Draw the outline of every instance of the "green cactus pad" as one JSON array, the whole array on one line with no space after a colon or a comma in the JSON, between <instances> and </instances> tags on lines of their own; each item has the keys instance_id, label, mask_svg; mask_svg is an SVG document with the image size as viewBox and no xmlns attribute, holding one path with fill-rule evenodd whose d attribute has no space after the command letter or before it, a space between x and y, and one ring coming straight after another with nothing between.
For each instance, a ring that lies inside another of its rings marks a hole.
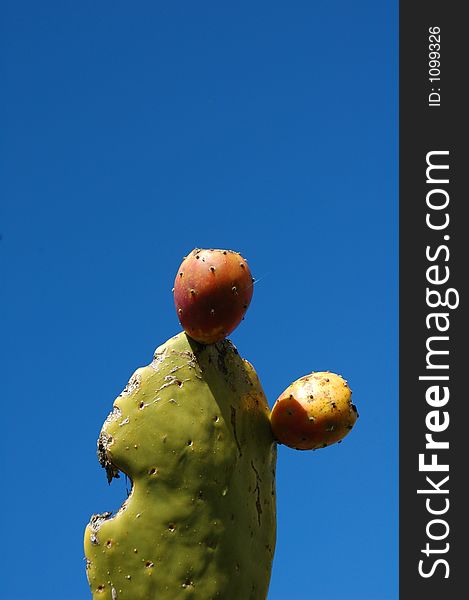
<instances>
[{"instance_id":1,"label":"green cactus pad","mask_svg":"<svg viewBox=\"0 0 469 600\"><path fill-rule=\"evenodd\" d=\"M85 550L88 580L95 600L266 600L275 543L275 480L276 446L270 427L268 405L255 371L228 340L205 346L180 333L158 348L151 364L136 371L114 405L114 409L104 423L98 442L98 455L110 479L122 471L132 479L131 494L116 514L93 515L85 531Z\"/></svg>"}]
</instances>

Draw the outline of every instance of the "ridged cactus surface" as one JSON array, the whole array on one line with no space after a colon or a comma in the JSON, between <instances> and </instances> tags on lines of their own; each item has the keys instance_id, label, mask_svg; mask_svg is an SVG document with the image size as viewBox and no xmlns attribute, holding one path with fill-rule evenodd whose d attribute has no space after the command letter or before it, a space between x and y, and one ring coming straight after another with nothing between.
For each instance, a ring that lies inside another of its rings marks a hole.
<instances>
[{"instance_id":1,"label":"ridged cactus surface","mask_svg":"<svg viewBox=\"0 0 469 600\"><path fill-rule=\"evenodd\" d=\"M269 421L269 407L253 367L241 357L229 340L202 346L182 332L158 348L151 364L136 371L123 392L115 401L113 410L105 422L98 443L98 455L110 478L122 471L132 479L132 492L121 508L113 517L108 513L93 516L84 533L88 580L95 600L266 600L275 543L275 477L276 447Z\"/></svg>"}]
</instances>

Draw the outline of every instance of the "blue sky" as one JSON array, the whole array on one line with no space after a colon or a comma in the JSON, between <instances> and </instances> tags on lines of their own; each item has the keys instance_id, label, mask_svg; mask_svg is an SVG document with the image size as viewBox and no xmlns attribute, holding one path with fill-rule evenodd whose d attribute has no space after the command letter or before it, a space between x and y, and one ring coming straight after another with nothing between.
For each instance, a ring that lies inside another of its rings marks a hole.
<instances>
[{"instance_id":1,"label":"blue sky","mask_svg":"<svg viewBox=\"0 0 469 600\"><path fill-rule=\"evenodd\" d=\"M241 354L255 365L270 403L295 379L314 370L334 370L348 379L361 418L344 443L314 453L278 448L278 536L269 600L389 600L397 598L398 401L397 393L397 2L355 1L164 2L5 1L2 5L1 30L2 80L0 248L2 333L0 345L3 388L2 472L2 596L5 600L82 599L90 597L85 575L82 542L83 529L92 513L118 509L126 495L124 479L108 485L94 453L97 435L113 401L135 369L151 360L153 349L180 330L171 295L173 279L182 257L195 247L220 247L241 251L258 281L247 317L231 337Z\"/></svg>"}]
</instances>

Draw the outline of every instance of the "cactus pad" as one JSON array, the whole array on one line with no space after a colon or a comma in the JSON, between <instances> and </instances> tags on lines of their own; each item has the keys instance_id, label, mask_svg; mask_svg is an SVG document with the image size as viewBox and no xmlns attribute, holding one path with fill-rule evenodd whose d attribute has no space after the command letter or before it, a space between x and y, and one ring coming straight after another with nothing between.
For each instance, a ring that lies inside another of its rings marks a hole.
<instances>
[{"instance_id":1,"label":"cactus pad","mask_svg":"<svg viewBox=\"0 0 469 600\"><path fill-rule=\"evenodd\" d=\"M158 348L151 364L135 371L125 389L115 401L113 410L104 423L98 442L98 456L110 479L122 471L133 481L130 495L116 514L93 515L85 531L85 550L88 577L94 600L266 600L275 543L275 479L276 445L270 427L268 405L253 366L241 358L229 340L205 346L180 333Z\"/></svg>"}]
</instances>

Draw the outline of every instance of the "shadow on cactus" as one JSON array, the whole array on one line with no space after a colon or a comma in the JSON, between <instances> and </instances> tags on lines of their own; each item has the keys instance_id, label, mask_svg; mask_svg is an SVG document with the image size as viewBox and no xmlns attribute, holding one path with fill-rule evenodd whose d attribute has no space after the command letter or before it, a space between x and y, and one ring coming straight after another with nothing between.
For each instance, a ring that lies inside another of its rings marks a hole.
<instances>
[{"instance_id":1,"label":"shadow on cactus","mask_svg":"<svg viewBox=\"0 0 469 600\"><path fill-rule=\"evenodd\" d=\"M231 342L225 338L213 343L201 343L192 339L185 330L156 349L152 363L135 371L103 425L98 442L98 457L110 481L122 471L133 481L130 495L116 514L93 515L86 529L84 539L88 579L94 600L266 600L276 537L275 478L277 441L289 444L288 426L294 423L292 440L308 435L288 412L292 402L283 404L281 395L272 414L254 368L242 358ZM217 330L227 331L240 316L238 294L231 290L241 284L233 276L233 266L247 272L247 264L239 254L222 250L196 251L192 253L197 272L197 294L188 293L186 301L197 302L202 298L204 307L196 306L192 313L197 316L198 338L203 337L205 325L213 336L213 322L200 317L204 310L212 311L211 294L216 298ZM339 424L329 442L338 441L353 427L355 413L344 387L340 399L334 399L330 381L337 382L332 375L316 381L316 399L304 410L321 426L313 427L316 445L321 429L333 427L334 414ZM216 265L218 280L226 288L217 296L210 267ZM212 279L200 275L200 265L206 268ZM194 285L186 260L184 272ZM302 382L294 391L300 402ZM273 426L276 420L281 423L280 435ZM226 304L227 326L223 322L223 308ZM306 426L314 423L307 417Z\"/></svg>"}]
</instances>

